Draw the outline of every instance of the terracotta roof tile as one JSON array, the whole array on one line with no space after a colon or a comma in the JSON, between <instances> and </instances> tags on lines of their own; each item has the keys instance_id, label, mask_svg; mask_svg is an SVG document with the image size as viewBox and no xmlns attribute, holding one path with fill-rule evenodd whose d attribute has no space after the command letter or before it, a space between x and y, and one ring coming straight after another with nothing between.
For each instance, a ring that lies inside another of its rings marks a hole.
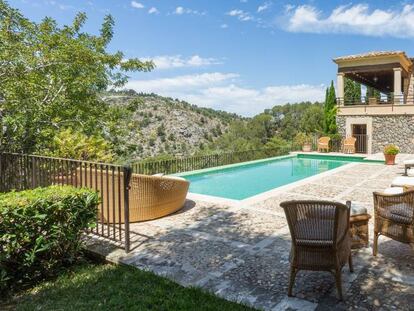
<instances>
[{"instance_id":1,"label":"terracotta roof tile","mask_svg":"<svg viewBox=\"0 0 414 311\"><path fill-rule=\"evenodd\" d=\"M334 61L346 60L350 60L357 59L381 56L402 55L404 57L408 60L410 60L407 56L404 51L373 51L371 52L365 53L352 55L335 58Z\"/></svg>"}]
</instances>

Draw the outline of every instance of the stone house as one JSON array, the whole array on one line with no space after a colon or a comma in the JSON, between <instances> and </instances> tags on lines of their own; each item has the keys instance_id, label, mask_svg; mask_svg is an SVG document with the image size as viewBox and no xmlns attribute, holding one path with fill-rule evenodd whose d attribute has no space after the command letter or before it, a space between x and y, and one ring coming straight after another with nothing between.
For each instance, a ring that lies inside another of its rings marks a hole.
<instances>
[{"instance_id":1,"label":"stone house","mask_svg":"<svg viewBox=\"0 0 414 311\"><path fill-rule=\"evenodd\" d=\"M388 52L373 52L336 58L333 61L338 65L337 82L337 100L338 104L337 117L338 132L344 137L354 136L357 140L356 145L356 152L363 153L373 153L382 152L385 145L392 143L400 147L401 152L408 153L414 153L414 95L413 58L409 58L403 51L392 51ZM345 98L345 78L358 82L372 91L361 98Z\"/></svg>"}]
</instances>

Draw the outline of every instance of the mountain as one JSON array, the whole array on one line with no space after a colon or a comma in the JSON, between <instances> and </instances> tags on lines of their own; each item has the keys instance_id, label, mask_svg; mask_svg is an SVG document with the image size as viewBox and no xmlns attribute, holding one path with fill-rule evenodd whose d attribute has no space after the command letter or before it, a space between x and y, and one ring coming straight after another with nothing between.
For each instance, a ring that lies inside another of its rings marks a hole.
<instances>
[{"instance_id":1,"label":"mountain","mask_svg":"<svg viewBox=\"0 0 414 311\"><path fill-rule=\"evenodd\" d=\"M116 142L120 146L125 145L127 149L124 153L128 155L128 160L141 159L151 157L161 157L194 154L202 150L221 136L227 131L231 122L235 120L243 120L243 118L235 114L196 106L180 100L164 97L154 94L139 94L132 90L125 91L110 91L101 96L109 104L116 114L122 111L122 123L115 125L124 130L123 142Z\"/></svg>"}]
</instances>

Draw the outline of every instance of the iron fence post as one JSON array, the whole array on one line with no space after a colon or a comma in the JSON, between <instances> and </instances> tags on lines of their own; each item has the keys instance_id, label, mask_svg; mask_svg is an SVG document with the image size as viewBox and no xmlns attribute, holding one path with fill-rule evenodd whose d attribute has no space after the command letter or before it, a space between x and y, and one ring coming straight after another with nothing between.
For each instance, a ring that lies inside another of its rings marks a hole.
<instances>
[{"instance_id":1,"label":"iron fence post","mask_svg":"<svg viewBox=\"0 0 414 311\"><path fill-rule=\"evenodd\" d=\"M125 252L129 253L130 249L130 233L129 212L129 196L130 182L132 170L131 166L128 165L123 167L124 185L124 214L125 236Z\"/></svg>"}]
</instances>

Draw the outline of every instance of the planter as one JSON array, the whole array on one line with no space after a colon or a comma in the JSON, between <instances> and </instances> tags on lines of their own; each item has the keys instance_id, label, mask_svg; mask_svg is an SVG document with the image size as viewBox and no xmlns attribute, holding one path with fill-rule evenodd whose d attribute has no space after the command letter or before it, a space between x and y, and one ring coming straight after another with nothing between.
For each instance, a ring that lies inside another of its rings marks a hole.
<instances>
[{"instance_id":1,"label":"planter","mask_svg":"<svg viewBox=\"0 0 414 311\"><path fill-rule=\"evenodd\" d=\"M304 143L302 147L302 151L305 152L311 152L312 150L312 144L310 143Z\"/></svg>"},{"instance_id":2,"label":"planter","mask_svg":"<svg viewBox=\"0 0 414 311\"><path fill-rule=\"evenodd\" d=\"M396 155L386 154L384 154L385 158L385 164L388 165L395 165L395 161Z\"/></svg>"}]
</instances>

